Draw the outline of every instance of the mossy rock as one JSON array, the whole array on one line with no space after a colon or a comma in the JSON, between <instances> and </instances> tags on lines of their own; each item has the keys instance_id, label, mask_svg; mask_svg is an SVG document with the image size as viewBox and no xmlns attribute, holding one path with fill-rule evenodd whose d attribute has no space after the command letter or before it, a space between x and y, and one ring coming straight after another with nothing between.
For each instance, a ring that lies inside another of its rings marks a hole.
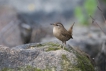
<instances>
[{"instance_id":1,"label":"mossy rock","mask_svg":"<svg viewBox=\"0 0 106 71\"><path fill-rule=\"evenodd\" d=\"M24 50L23 48L23 50L28 52L29 53L28 51L33 51L34 54L34 52L39 50L40 51L38 55L30 61L29 59L29 63L27 60L27 64L26 62L24 66L24 63L21 67L21 65L17 65L17 67L11 68L8 67L4 68L6 67L2 68L2 70L0 71L95 71L94 68L94 67L89 59L85 54L78 51L74 49L70 46L66 46L64 50L60 47L59 48L60 44L58 43L48 42L50 43L46 43L31 45L33 44L28 45L29 47L33 47L33 49L26 49ZM21 47L20 45L19 47ZM21 50L20 52L22 52ZM11 55L10 53L9 55ZM29 57L28 55L27 57ZM13 63L12 65L14 65Z\"/></svg>"}]
</instances>

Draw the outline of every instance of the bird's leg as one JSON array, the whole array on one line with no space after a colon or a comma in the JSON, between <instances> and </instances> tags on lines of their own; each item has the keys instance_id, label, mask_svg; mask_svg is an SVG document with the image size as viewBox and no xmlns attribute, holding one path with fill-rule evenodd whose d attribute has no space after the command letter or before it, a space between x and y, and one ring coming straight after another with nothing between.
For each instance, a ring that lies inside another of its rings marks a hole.
<instances>
[{"instance_id":1,"label":"bird's leg","mask_svg":"<svg viewBox=\"0 0 106 71\"><path fill-rule=\"evenodd\" d=\"M63 51L66 45L66 41L64 41L63 44Z\"/></svg>"},{"instance_id":2,"label":"bird's leg","mask_svg":"<svg viewBox=\"0 0 106 71\"><path fill-rule=\"evenodd\" d=\"M62 42L63 47L62 45L64 51L64 42Z\"/></svg>"},{"instance_id":3,"label":"bird's leg","mask_svg":"<svg viewBox=\"0 0 106 71\"><path fill-rule=\"evenodd\" d=\"M62 45L63 45L63 49L64 51L64 46L65 42L63 40Z\"/></svg>"},{"instance_id":4,"label":"bird's leg","mask_svg":"<svg viewBox=\"0 0 106 71\"><path fill-rule=\"evenodd\" d=\"M63 45L59 45L59 48L63 47L61 46Z\"/></svg>"},{"instance_id":5,"label":"bird's leg","mask_svg":"<svg viewBox=\"0 0 106 71\"><path fill-rule=\"evenodd\" d=\"M62 48L62 45L60 43L59 48ZM62 43L63 45L63 42Z\"/></svg>"},{"instance_id":6,"label":"bird's leg","mask_svg":"<svg viewBox=\"0 0 106 71\"><path fill-rule=\"evenodd\" d=\"M66 44L66 42L64 41L62 41L62 45L58 46L61 48L62 47L63 51Z\"/></svg>"},{"instance_id":7,"label":"bird's leg","mask_svg":"<svg viewBox=\"0 0 106 71\"><path fill-rule=\"evenodd\" d=\"M66 40L65 42L65 47L66 45Z\"/></svg>"}]
</instances>

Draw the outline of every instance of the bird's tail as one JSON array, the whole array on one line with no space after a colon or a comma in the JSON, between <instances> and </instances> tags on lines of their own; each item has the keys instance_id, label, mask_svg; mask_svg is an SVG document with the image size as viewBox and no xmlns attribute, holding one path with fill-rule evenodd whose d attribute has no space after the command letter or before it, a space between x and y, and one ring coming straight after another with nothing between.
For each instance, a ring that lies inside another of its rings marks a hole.
<instances>
[{"instance_id":1,"label":"bird's tail","mask_svg":"<svg viewBox=\"0 0 106 71\"><path fill-rule=\"evenodd\" d=\"M74 27L75 21L68 31L72 36L73 25Z\"/></svg>"}]
</instances>

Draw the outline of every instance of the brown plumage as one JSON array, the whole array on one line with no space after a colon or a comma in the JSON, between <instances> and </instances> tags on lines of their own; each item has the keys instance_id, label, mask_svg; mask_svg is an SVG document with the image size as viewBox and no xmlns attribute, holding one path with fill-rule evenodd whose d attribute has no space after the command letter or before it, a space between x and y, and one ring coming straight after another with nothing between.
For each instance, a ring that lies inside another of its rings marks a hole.
<instances>
[{"instance_id":1,"label":"brown plumage","mask_svg":"<svg viewBox=\"0 0 106 71\"><path fill-rule=\"evenodd\" d=\"M72 38L73 38L72 35L72 30L75 23L73 23L73 24L68 31L64 28L63 24L59 22L55 23L50 25L53 25L53 35L61 41L63 41L61 42L66 44L66 40L67 41Z\"/></svg>"}]
</instances>

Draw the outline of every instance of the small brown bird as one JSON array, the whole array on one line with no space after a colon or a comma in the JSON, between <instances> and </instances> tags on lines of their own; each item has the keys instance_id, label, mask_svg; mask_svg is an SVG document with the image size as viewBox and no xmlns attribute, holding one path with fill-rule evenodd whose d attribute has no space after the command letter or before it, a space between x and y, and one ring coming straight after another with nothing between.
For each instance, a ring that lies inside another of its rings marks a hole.
<instances>
[{"instance_id":1,"label":"small brown bird","mask_svg":"<svg viewBox=\"0 0 106 71\"><path fill-rule=\"evenodd\" d=\"M61 41L62 41L63 46L65 44L66 46L66 41L67 41L72 38L73 40L72 34L72 30L75 23L75 21L68 31L64 28L63 24L59 22L55 23L50 25L53 25L53 35ZM63 48L64 50L64 47Z\"/></svg>"}]
</instances>

